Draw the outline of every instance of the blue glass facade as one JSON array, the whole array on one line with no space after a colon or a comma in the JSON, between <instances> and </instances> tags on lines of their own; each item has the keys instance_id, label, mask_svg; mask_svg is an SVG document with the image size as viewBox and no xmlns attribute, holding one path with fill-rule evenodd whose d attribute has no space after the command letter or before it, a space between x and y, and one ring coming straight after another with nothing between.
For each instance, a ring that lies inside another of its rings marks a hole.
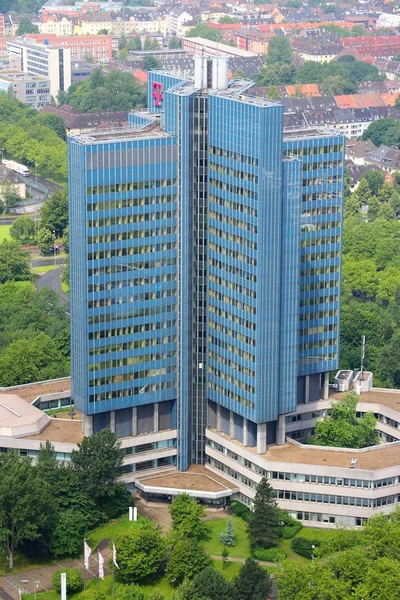
<instances>
[{"instance_id":1,"label":"blue glass facade","mask_svg":"<svg viewBox=\"0 0 400 600\"><path fill-rule=\"evenodd\" d=\"M295 410L298 402L310 400L310 388L320 392L322 375L338 366L338 355L344 139L331 133L283 132L283 106L243 94L249 83L234 82L225 89L211 89L162 72L149 73L147 113L132 114L127 130L75 136L69 139L71 250L72 390L76 406L86 415L98 415L97 428L107 425L110 411L162 404L164 413L170 412L169 424L177 428L178 467L184 471L192 462L204 463L204 438L207 425L260 449L275 441L280 416Z\"/></svg>"}]
</instances>

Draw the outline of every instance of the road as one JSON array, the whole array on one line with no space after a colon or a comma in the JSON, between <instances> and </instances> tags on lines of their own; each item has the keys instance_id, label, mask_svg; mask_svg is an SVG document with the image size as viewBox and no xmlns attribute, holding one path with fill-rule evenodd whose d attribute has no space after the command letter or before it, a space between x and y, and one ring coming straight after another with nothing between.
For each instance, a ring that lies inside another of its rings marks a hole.
<instances>
[{"instance_id":1,"label":"road","mask_svg":"<svg viewBox=\"0 0 400 600\"><path fill-rule=\"evenodd\" d=\"M65 257L57 257L57 254L55 259L54 261L54 257L42 258L32 258L31 261L31 266L33 267L37 267L54 265L54 263L58 265L64 265L65 261Z\"/></svg>"},{"instance_id":2,"label":"road","mask_svg":"<svg viewBox=\"0 0 400 600\"><path fill-rule=\"evenodd\" d=\"M61 278L63 269L62 267L49 271L41 276L36 282L36 286L38 289L43 288L48 288L53 290L65 301L69 309L70 300L69 296L62 291L61 284Z\"/></svg>"}]
</instances>

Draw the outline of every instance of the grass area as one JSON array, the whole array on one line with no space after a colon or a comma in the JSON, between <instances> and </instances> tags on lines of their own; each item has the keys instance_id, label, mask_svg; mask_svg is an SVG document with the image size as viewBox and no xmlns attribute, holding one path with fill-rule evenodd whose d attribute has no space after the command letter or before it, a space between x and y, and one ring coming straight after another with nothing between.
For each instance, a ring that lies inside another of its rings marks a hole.
<instances>
[{"instance_id":1,"label":"grass area","mask_svg":"<svg viewBox=\"0 0 400 600\"><path fill-rule=\"evenodd\" d=\"M34 569L41 568L42 566L55 564L58 562L57 559L52 558L48 558L40 559L38 558L34 559L30 557L25 556L16 551L14 554L14 567L11 571L8 567L8 562L5 557L3 553L0 554L0 576L6 576L24 571L30 569Z\"/></svg>"},{"instance_id":2,"label":"grass area","mask_svg":"<svg viewBox=\"0 0 400 600\"><path fill-rule=\"evenodd\" d=\"M314 540L323 541L330 538L336 534L336 529L325 529L309 527L303 527L296 535L295 537L302 537L310 540ZM306 558L299 555L292 550L291 545L292 539L287 540L283 539L279 540L279 546L286 552L288 560L297 562L302 564L306 564L310 562L310 560Z\"/></svg>"},{"instance_id":3,"label":"grass area","mask_svg":"<svg viewBox=\"0 0 400 600\"><path fill-rule=\"evenodd\" d=\"M226 530L228 519L224 518L207 521L208 531L201 540L206 549L213 555L217 556L221 556L222 549L222 545L218 534ZM236 545L229 548L230 557L241 558L245 559L250 556L250 549L246 531L246 524L244 520L235 516L231 516L234 524L236 539Z\"/></svg>"},{"instance_id":4,"label":"grass area","mask_svg":"<svg viewBox=\"0 0 400 600\"><path fill-rule=\"evenodd\" d=\"M87 533L88 541L93 550L103 539L115 539L117 536L127 532L131 529L137 526L137 523L128 521L128 515L124 515L118 519L108 522L97 527Z\"/></svg>"},{"instance_id":5,"label":"grass area","mask_svg":"<svg viewBox=\"0 0 400 600\"><path fill-rule=\"evenodd\" d=\"M70 286L67 284L63 282L61 282L61 287L62 291L66 294L69 294L70 292Z\"/></svg>"},{"instance_id":6,"label":"grass area","mask_svg":"<svg viewBox=\"0 0 400 600\"><path fill-rule=\"evenodd\" d=\"M56 269L60 267L60 265L56 265L52 264L53 265L46 265L35 267L32 268L32 272L38 274L42 274Z\"/></svg>"},{"instance_id":7,"label":"grass area","mask_svg":"<svg viewBox=\"0 0 400 600\"><path fill-rule=\"evenodd\" d=\"M7 225L4 224L0 225L0 242L4 241L2 240L7 240L11 239L10 232L11 225Z\"/></svg>"},{"instance_id":8,"label":"grass area","mask_svg":"<svg viewBox=\"0 0 400 600\"><path fill-rule=\"evenodd\" d=\"M44 255L40 255L40 254L34 257L36 261L37 260L45 260L54 259L54 255L52 251L50 254ZM62 258L66 258L68 255L65 253L60 253L55 255L57 259ZM58 268L59 267L62 265L58 264Z\"/></svg>"}]
</instances>

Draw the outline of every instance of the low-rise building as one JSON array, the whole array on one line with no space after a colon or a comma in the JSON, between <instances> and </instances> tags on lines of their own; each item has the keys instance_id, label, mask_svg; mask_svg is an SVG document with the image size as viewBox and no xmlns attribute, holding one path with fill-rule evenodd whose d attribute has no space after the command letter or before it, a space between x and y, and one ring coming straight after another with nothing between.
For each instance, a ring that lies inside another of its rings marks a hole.
<instances>
[{"instance_id":1,"label":"low-rise building","mask_svg":"<svg viewBox=\"0 0 400 600\"><path fill-rule=\"evenodd\" d=\"M44 44L51 48L62 48L69 49L71 54L72 59L77 58L82 59L89 57L98 61L109 61L112 57L112 37L106 34L98 35L74 35L60 36L53 34L28 34L26 37L38 43Z\"/></svg>"},{"instance_id":2,"label":"low-rise building","mask_svg":"<svg viewBox=\"0 0 400 600\"><path fill-rule=\"evenodd\" d=\"M68 133L79 133L101 127L121 127L127 125L128 121L128 111L110 111L91 113L83 113L69 105L63 105L60 107L48 106L41 112L55 114L59 116L63 119L66 129Z\"/></svg>"},{"instance_id":3,"label":"low-rise building","mask_svg":"<svg viewBox=\"0 0 400 600\"><path fill-rule=\"evenodd\" d=\"M233 56L247 58L251 58L257 56L256 53L245 50L199 37L184 37L182 40L182 48L195 55L199 55L206 54L212 56Z\"/></svg>"},{"instance_id":4,"label":"low-rise building","mask_svg":"<svg viewBox=\"0 0 400 600\"><path fill-rule=\"evenodd\" d=\"M38 109L42 108L50 104L51 99L50 92L50 83L49 79L38 75L30 75L18 70L12 71L4 71L0 72L0 92L7 93L11 93L15 98L24 103L31 108Z\"/></svg>"},{"instance_id":5,"label":"low-rise building","mask_svg":"<svg viewBox=\"0 0 400 600\"><path fill-rule=\"evenodd\" d=\"M0 53L0 71L6 71L15 70L19 68L20 66L20 62L18 56L12 55L8 53L4 52L5 53Z\"/></svg>"}]
</instances>

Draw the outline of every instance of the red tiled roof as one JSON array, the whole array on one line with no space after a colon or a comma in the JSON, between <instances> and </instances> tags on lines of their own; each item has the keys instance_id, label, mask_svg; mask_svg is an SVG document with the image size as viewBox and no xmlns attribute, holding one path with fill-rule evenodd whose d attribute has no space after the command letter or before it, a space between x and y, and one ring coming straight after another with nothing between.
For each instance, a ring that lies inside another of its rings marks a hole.
<instances>
[{"instance_id":1,"label":"red tiled roof","mask_svg":"<svg viewBox=\"0 0 400 600\"><path fill-rule=\"evenodd\" d=\"M134 72L133 74L135 78L144 83L147 83L148 78L148 74L146 71L139 69L135 71Z\"/></svg>"}]
</instances>

